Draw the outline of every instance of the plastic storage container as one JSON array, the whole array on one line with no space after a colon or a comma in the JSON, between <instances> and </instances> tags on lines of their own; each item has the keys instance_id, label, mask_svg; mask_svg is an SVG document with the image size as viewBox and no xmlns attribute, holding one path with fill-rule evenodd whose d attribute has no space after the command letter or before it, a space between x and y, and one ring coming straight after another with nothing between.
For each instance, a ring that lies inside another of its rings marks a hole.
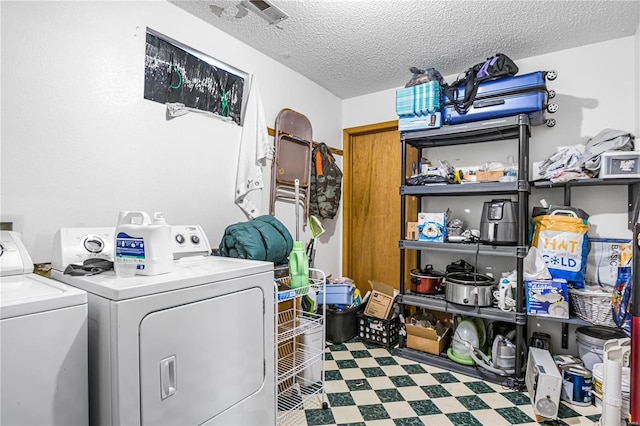
<instances>
[{"instance_id":1,"label":"plastic storage container","mask_svg":"<svg viewBox=\"0 0 640 426\"><path fill-rule=\"evenodd\" d=\"M123 278L131 277L135 275L157 275L171 272L173 264L173 254L171 238L171 228L166 222L162 213L155 213L153 222L146 212L128 211L122 211L119 215L115 233L114 252L114 269L118 277Z\"/></svg>"},{"instance_id":2,"label":"plastic storage container","mask_svg":"<svg viewBox=\"0 0 640 426\"><path fill-rule=\"evenodd\" d=\"M612 328L600 326L588 326L584 327L579 327L576 332L578 351L579 356L588 370L592 371L594 364L598 363L602 363L604 358L603 351L604 345L607 340L614 339L618 339L626 337L622 332Z\"/></svg>"},{"instance_id":3,"label":"plastic storage container","mask_svg":"<svg viewBox=\"0 0 640 426\"><path fill-rule=\"evenodd\" d=\"M322 327L312 327L300 335L300 342L305 348L300 355L304 358L299 361L303 364L310 363L299 375L308 382L318 382L322 379L321 372L322 372L321 363L312 361L313 357L318 353L322 351L324 347L323 331ZM315 322L313 320L302 317L298 318L301 327L308 327L305 323L311 324Z\"/></svg>"},{"instance_id":4,"label":"plastic storage container","mask_svg":"<svg viewBox=\"0 0 640 426\"><path fill-rule=\"evenodd\" d=\"M309 263L307 255L301 241L294 241L292 250L289 256L289 272L291 280L290 285L293 289L306 286L309 284Z\"/></svg>"},{"instance_id":5,"label":"plastic storage container","mask_svg":"<svg viewBox=\"0 0 640 426\"><path fill-rule=\"evenodd\" d=\"M322 289L318 294L318 304L335 305L342 305L351 306L353 303L355 288L352 284L327 284L323 293Z\"/></svg>"},{"instance_id":6,"label":"plastic storage container","mask_svg":"<svg viewBox=\"0 0 640 426\"><path fill-rule=\"evenodd\" d=\"M366 342L370 342L388 348L395 346L398 342L399 338L399 331L400 325L399 318L397 317L390 320L385 320L367 316L362 313L357 313L358 323L358 338Z\"/></svg>"},{"instance_id":7,"label":"plastic storage container","mask_svg":"<svg viewBox=\"0 0 640 426\"><path fill-rule=\"evenodd\" d=\"M334 344L340 344L352 339L358 334L358 322L356 314L362 312L366 305L362 304L356 307L339 310L334 306L328 305L326 308L326 340Z\"/></svg>"}]
</instances>

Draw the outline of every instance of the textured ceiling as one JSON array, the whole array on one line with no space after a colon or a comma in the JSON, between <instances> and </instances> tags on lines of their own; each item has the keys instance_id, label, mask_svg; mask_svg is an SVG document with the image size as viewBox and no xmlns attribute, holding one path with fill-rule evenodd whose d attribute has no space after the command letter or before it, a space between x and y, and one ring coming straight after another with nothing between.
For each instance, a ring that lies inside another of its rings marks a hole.
<instances>
[{"instance_id":1,"label":"textured ceiling","mask_svg":"<svg viewBox=\"0 0 640 426\"><path fill-rule=\"evenodd\" d=\"M290 17L277 25L270 25L252 12L241 18L235 18L240 0L168 0L173 4L200 18L317 83L340 98L344 99L404 85L412 75L408 70L411 66L434 67L444 75L456 74L498 52L506 54L514 60L632 35L637 31L640 20L640 1L541 0L483 1L387 0L271 0Z\"/></svg>"}]
</instances>

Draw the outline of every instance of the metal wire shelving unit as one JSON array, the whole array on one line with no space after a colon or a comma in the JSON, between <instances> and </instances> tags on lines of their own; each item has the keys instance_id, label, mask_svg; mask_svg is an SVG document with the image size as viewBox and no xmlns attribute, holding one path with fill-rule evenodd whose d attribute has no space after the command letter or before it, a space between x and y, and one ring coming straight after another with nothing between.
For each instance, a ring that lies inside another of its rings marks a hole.
<instances>
[{"instance_id":1,"label":"metal wire shelving unit","mask_svg":"<svg viewBox=\"0 0 640 426\"><path fill-rule=\"evenodd\" d=\"M326 276L320 269L309 269L310 276L309 285L295 289L288 288L289 277L274 279L276 309L275 334L276 384L276 425L293 425L300 424L305 418L305 410L316 408L328 408L325 386L324 355L325 337L325 305L318 305L322 308L315 312L305 308L305 298L324 291ZM316 300L317 296L310 299Z\"/></svg>"}]
</instances>

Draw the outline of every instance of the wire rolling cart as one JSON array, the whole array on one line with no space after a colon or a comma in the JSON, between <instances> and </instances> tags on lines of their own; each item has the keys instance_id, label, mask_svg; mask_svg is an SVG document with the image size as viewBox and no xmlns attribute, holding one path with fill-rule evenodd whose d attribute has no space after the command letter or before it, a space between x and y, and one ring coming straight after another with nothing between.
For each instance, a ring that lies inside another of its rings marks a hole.
<instances>
[{"instance_id":1,"label":"wire rolling cart","mask_svg":"<svg viewBox=\"0 0 640 426\"><path fill-rule=\"evenodd\" d=\"M325 387L324 355L325 337L325 317L326 309L323 303L316 313L305 310L306 299L310 294L324 292L326 277L322 271L309 268L309 285L295 289L288 288L289 277L276 278L274 282L275 290L276 315L275 328L276 390L276 424L300 424L300 419L306 419L305 409L320 408L328 408Z\"/></svg>"}]
</instances>

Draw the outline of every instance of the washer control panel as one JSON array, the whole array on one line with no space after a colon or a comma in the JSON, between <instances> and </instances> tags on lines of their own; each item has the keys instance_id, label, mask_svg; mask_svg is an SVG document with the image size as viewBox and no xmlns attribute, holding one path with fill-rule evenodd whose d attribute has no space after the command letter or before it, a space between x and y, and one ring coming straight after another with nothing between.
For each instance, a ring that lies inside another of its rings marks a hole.
<instances>
[{"instance_id":1,"label":"washer control panel","mask_svg":"<svg viewBox=\"0 0 640 426\"><path fill-rule=\"evenodd\" d=\"M32 273L34 269L32 260L22 242L20 234L14 231L1 230L0 233L0 276L19 275Z\"/></svg>"}]
</instances>

